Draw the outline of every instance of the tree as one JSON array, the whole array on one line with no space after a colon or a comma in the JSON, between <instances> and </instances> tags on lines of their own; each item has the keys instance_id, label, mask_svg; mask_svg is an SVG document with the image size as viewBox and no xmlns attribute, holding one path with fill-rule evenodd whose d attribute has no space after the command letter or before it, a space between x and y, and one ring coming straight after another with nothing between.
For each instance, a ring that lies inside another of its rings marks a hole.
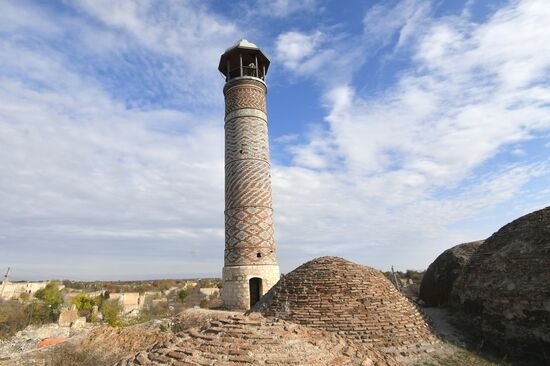
<instances>
[{"instance_id":1,"label":"tree","mask_svg":"<svg viewBox=\"0 0 550 366\"><path fill-rule=\"evenodd\" d=\"M420 283L424 274L424 271L421 271L411 270L410 269L406 271L405 277L412 279L415 283Z\"/></svg>"},{"instance_id":2,"label":"tree","mask_svg":"<svg viewBox=\"0 0 550 366\"><path fill-rule=\"evenodd\" d=\"M52 309L51 305L46 304L44 301L32 301L28 307L29 313L30 323L35 324L46 324L55 321L55 317L57 313L57 309Z\"/></svg>"},{"instance_id":3,"label":"tree","mask_svg":"<svg viewBox=\"0 0 550 366\"><path fill-rule=\"evenodd\" d=\"M24 329L28 321L28 306L14 300L9 300L5 301L0 299L0 339L10 337L20 330Z\"/></svg>"},{"instance_id":4,"label":"tree","mask_svg":"<svg viewBox=\"0 0 550 366\"><path fill-rule=\"evenodd\" d=\"M188 291L184 289L179 291L178 292L178 299L180 302L184 302L185 300L189 295L189 291Z\"/></svg>"},{"instance_id":5,"label":"tree","mask_svg":"<svg viewBox=\"0 0 550 366\"><path fill-rule=\"evenodd\" d=\"M110 325L116 327L123 326L120 316L122 309L117 300L108 300L103 303L101 309L103 316L104 321Z\"/></svg>"},{"instance_id":6,"label":"tree","mask_svg":"<svg viewBox=\"0 0 550 366\"><path fill-rule=\"evenodd\" d=\"M90 311L96 303L95 299L85 293L78 293L71 301L72 304L76 305L77 309L81 311L83 310L88 311Z\"/></svg>"},{"instance_id":7,"label":"tree","mask_svg":"<svg viewBox=\"0 0 550 366\"><path fill-rule=\"evenodd\" d=\"M39 290L34 294L35 298L40 299L48 308L47 312L49 316L49 318L53 321L58 312L60 306L63 302L62 297L57 285L53 283L48 283L45 288Z\"/></svg>"},{"instance_id":8,"label":"tree","mask_svg":"<svg viewBox=\"0 0 550 366\"><path fill-rule=\"evenodd\" d=\"M19 297L20 301L26 303L24 302L28 302L30 300L30 296L29 293L25 292L24 292L22 293L21 293Z\"/></svg>"}]
</instances>

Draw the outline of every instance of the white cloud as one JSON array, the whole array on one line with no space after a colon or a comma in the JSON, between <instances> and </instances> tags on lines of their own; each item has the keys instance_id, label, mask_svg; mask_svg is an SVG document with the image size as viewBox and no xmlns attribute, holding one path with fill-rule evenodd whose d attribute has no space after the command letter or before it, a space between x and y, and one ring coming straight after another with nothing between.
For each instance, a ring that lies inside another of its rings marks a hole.
<instances>
[{"instance_id":1,"label":"white cloud","mask_svg":"<svg viewBox=\"0 0 550 366\"><path fill-rule=\"evenodd\" d=\"M537 164L509 165L498 159L500 152L512 150L516 143L529 140L550 130L548 71L550 67L550 29L546 20L550 15L550 9L540 0L512 4L498 11L484 23L478 24L469 21L466 15L423 20L415 37L403 35L403 20L410 21L418 11L405 6L405 16L388 25L390 32L401 31L400 40L394 47L405 47L413 51L413 67L401 75L395 86L377 95L362 95L349 83L329 84L324 100L330 111L326 119L329 129L317 133L308 143L292 148L295 164L304 169L278 170L275 188L279 211L290 216L282 220L288 247L308 242L316 253L345 251L345 244L355 244L375 257L364 259L373 264L387 256L399 262L391 248L398 250L411 262L424 263L440 249L463 240L481 238L482 228L474 224L470 230L452 231L452 225L484 214L493 208L510 201L524 190L528 183L548 174L548 161ZM375 31L376 19L388 19L397 10L378 7L366 17L367 35ZM299 231L285 225L300 217L309 217L309 225L302 224ZM308 194L291 192L290 187L308 185ZM398 243L403 240L416 243L411 247ZM388 45L383 36L377 44Z\"/></svg>"},{"instance_id":2,"label":"white cloud","mask_svg":"<svg viewBox=\"0 0 550 366\"><path fill-rule=\"evenodd\" d=\"M0 182L0 243L3 253L0 265L11 265L20 273L34 275L34 268L43 268L41 274L46 276L89 275L105 276L114 275L148 276L152 274L212 274L218 271L223 260L223 99L211 97L216 84L205 87L208 97L215 101L207 111L191 112L159 106L128 106L115 90L112 95L94 72L82 72L79 57L95 53L103 45L87 44L89 51L80 43L63 45L79 54L69 55L46 43L24 42L20 40L41 36L82 40L90 35L90 26L77 18L56 18L51 15L33 28L14 24L0 41L0 62L3 66L0 75L0 142L2 146ZM137 54L150 61L181 54L185 48L183 44L172 47L178 40L164 40L167 44L155 45L155 40L139 39L151 30L153 39L168 25L146 24L137 2L130 10L117 5L98 16L107 18L110 26L127 28L139 42L150 42L151 54ZM231 23L220 29L211 26L215 21L203 16L207 29L190 31L195 38L192 42L206 42L207 46L195 55L217 52L221 41L207 42L220 31L226 32L222 40L231 35ZM180 76L185 75L190 87L205 75L201 67L186 67L196 61L186 53ZM107 36L126 53L124 45L135 41L121 38L117 30L101 28L98 33ZM8 14L36 14L46 10L22 5ZM218 255L204 260L205 254L200 248L216 246ZM161 79L165 70L142 70L148 77ZM208 76L215 75L215 67L208 67ZM164 81L158 81L155 86L161 88ZM56 21L64 25L60 29L55 26ZM41 33L42 28L55 31ZM188 32L180 26L177 32ZM137 56L129 51L128 58ZM149 267L143 271L145 260Z\"/></svg>"},{"instance_id":3,"label":"white cloud","mask_svg":"<svg viewBox=\"0 0 550 366\"><path fill-rule=\"evenodd\" d=\"M117 42L111 44L110 52L117 52L121 49L130 47L135 52L152 52L158 57L165 57L165 62L149 71L157 78L160 71L168 77L162 78L162 82L170 82L183 97L179 95L183 102L192 102L205 105L209 105L219 98L211 98L220 89L223 78L210 70L216 70L219 56L225 48L239 38L241 33L235 23L214 14L204 5L197 3L191 4L187 1L177 2L145 2L79 0L73 4L77 11L88 15L103 25L117 37ZM143 58L147 59L147 54Z\"/></svg>"},{"instance_id":4,"label":"white cloud","mask_svg":"<svg viewBox=\"0 0 550 366\"><path fill-rule=\"evenodd\" d=\"M115 276L176 273L220 273L223 253L223 116L220 79L214 73L219 54L240 33L236 24L211 14L203 5L190 7L184 2L81 2L74 6L83 18L42 17L41 8L2 4L0 31L9 32L0 42L0 147L0 227L1 263L52 276L58 273L86 275L101 272ZM548 75L549 65L548 10L540 0L510 4L481 24L469 21L466 11L462 16L433 19L425 3L401 2L393 8L376 7L366 14L362 38L329 31L283 32L277 39L277 59L296 75L314 77L325 88L322 102L327 109L326 124L311 128L303 145L294 134L278 139L292 153L292 165L273 165L275 220L280 259L284 272L315 255L336 254L380 268L425 267L438 252L461 241L478 239L498 228L473 225L467 229L452 228L524 195L533 197L525 211L548 199L548 191L528 192L528 183L548 177L548 162L510 164L498 159L498 155L550 129ZM391 45L387 34L399 34L395 47L413 52L414 66L399 76L394 86L375 96L363 93L352 78L368 56L367 51ZM166 90L166 94L184 99L179 108L131 103L101 78L99 71L82 68L81 59L89 57L101 67L124 64L111 75L124 81L119 86L137 78L139 94ZM53 40L73 39L59 48L19 40L39 35ZM9 21L11 14L28 15L37 22ZM281 2L280 14L293 14L292 2ZM132 62L138 62L138 78L126 77ZM329 66L330 73L318 72ZM199 102L209 108L196 108Z\"/></svg>"},{"instance_id":5,"label":"white cloud","mask_svg":"<svg viewBox=\"0 0 550 366\"><path fill-rule=\"evenodd\" d=\"M311 34L306 34L304 33L291 31L278 36L276 43L277 58L282 61L285 67L292 69L300 69L307 59L314 53L322 40L323 34L319 31L314 32Z\"/></svg>"},{"instance_id":6,"label":"white cloud","mask_svg":"<svg viewBox=\"0 0 550 366\"><path fill-rule=\"evenodd\" d=\"M429 19L430 3L425 1L406 0L397 2L395 6L389 8L383 5L375 5L367 12L363 20L364 32L363 36L366 42L372 46L379 48L387 46L391 41L395 33L398 33L397 49L408 42L410 38L414 36L420 26Z\"/></svg>"},{"instance_id":7,"label":"white cloud","mask_svg":"<svg viewBox=\"0 0 550 366\"><path fill-rule=\"evenodd\" d=\"M338 84L345 84L351 82L355 72L369 59L374 57L380 49L389 45L397 33L398 39L395 49L395 53L418 36L419 30L425 26L431 10L429 3L412 0L398 2L395 6L388 8L382 5L375 5L368 11L363 19L363 33L359 35L344 33L340 25L328 27L319 26L320 28L308 32L296 31L291 31L280 34L276 39L275 46L277 60L283 63L285 67L299 76L312 77L323 82L327 88L338 87Z\"/></svg>"}]
</instances>

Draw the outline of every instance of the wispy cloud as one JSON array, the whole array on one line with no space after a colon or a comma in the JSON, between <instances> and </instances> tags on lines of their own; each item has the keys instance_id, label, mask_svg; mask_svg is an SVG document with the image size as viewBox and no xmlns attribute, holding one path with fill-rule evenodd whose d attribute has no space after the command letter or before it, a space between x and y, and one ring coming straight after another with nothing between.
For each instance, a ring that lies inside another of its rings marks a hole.
<instances>
[{"instance_id":1,"label":"wispy cloud","mask_svg":"<svg viewBox=\"0 0 550 366\"><path fill-rule=\"evenodd\" d=\"M403 2L392 8L378 6L370 10L365 18L366 44L358 45L359 49L388 47L409 49L413 65L402 73L396 84L379 95L359 94L352 82L338 85L328 84L324 99L329 111L326 120L326 129L318 131L308 143L290 148L296 165L304 169L280 170L276 177L288 183L275 185L276 190L306 184L310 194L293 194L290 189L278 193L278 199L291 206L296 217L309 217L312 224L298 233L284 226L294 234L284 238L297 244L314 238L316 252L336 250L332 243L355 243L372 254L378 250L365 248L378 243L384 248L379 251L389 256L400 235L406 241L439 247L453 239L473 239L452 231L452 223L478 216L511 199L531 181L548 175L548 161L535 165L528 163L509 165L504 161L495 164L502 152L513 149L515 143L528 140L550 130L548 72L550 68L549 27L545 20L550 14L543 1L513 3L498 11L482 24L471 22L466 12L458 16L418 19L429 12L425 3ZM407 258L420 260L425 252L416 246L407 254ZM323 70L340 70L330 61L326 61ZM288 213L292 210L281 204L279 210ZM413 38L408 27L414 27L417 32ZM484 175L489 166L492 173ZM322 228L323 237L316 235ZM392 42L392 34L399 34ZM385 26L377 27L379 20Z\"/></svg>"},{"instance_id":2,"label":"wispy cloud","mask_svg":"<svg viewBox=\"0 0 550 366\"><path fill-rule=\"evenodd\" d=\"M182 68L177 73L189 83L184 88L197 87L204 74L200 67L213 62L211 56L195 52L195 57L205 57L205 63L196 62L185 49L199 49L198 44L188 42L182 33L190 32L193 42L209 42L219 32L225 33L221 40L211 42L204 52L215 52L232 33L232 24L215 27L217 21L199 12L205 27L187 23L191 30L180 25L171 39L159 39L169 35L170 18L149 25L147 18L155 15L137 4L117 3L105 13L98 2L81 9L109 24L97 32L111 36L113 49L97 51L94 42L83 46L81 41L87 39L91 25L82 19L61 16L48 18L31 26L5 19L1 43L0 62L3 66L0 75L0 138L4 153L0 154L0 203L0 229L4 263L19 265L19 271L54 260L69 264L84 253L91 253L102 258L102 264L94 262L95 271L113 271L124 256L136 250L141 251L142 258L150 257L150 271L162 274L164 265L150 256L161 256L167 268L175 268L174 263L179 263L179 273L214 273L221 262L221 255L205 267L197 256L201 246L217 246L221 254L223 249L223 154L222 99L217 97L213 108L192 112L163 106L164 102L134 105L105 83L99 69L84 70L90 63L80 58L96 54L96 66L139 57L148 63L164 62L174 56L185 59L185 63L170 64L168 68ZM10 8L1 16L35 17L48 9L22 4ZM159 79L151 92L174 80L162 76L170 70L150 68L142 70L147 78ZM210 80L215 73L209 71L204 92L213 100L211 91L222 82ZM141 42L151 48L150 53L129 51L124 45ZM167 261L164 253L173 252L179 253ZM169 16L182 15L179 7L175 11ZM116 34L122 27L129 35ZM77 53L72 55L65 53L66 48ZM82 270L92 275L94 268ZM154 249L161 243L164 251ZM119 51L128 53L119 59ZM64 47L54 47L57 41ZM44 42L33 42L41 37Z\"/></svg>"},{"instance_id":3,"label":"wispy cloud","mask_svg":"<svg viewBox=\"0 0 550 366\"><path fill-rule=\"evenodd\" d=\"M312 54L316 53L318 45L322 42L323 34L319 31L314 32L311 34L307 34L292 31L279 35L276 42L276 48L277 56L283 63L285 67L292 69L300 69L305 62Z\"/></svg>"},{"instance_id":4,"label":"wispy cloud","mask_svg":"<svg viewBox=\"0 0 550 366\"><path fill-rule=\"evenodd\" d=\"M398 49L409 42L410 38L414 36L425 22L429 21L429 17L431 9L431 4L427 1L406 0L397 2L394 6L388 7L389 6L379 4L372 7L366 14L363 20L364 32L363 37L366 43L375 48L381 48L389 46L396 34L398 39L394 47Z\"/></svg>"},{"instance_id":5,"label":"wispy cloud","mask_svg":"<svg viewBox=\"0 0 550 366\"><path fill-rule=\"evenodd\" d=\"M223 253L223 100L220 92L223 81L215 72L220 51L240 37L240 25L214 13L204 4L181 2L110 2L82 1L66 5L66 11L57 11L43 3L0 3L0 42L0 167L0 242L3 252L0 262L46 275L61 273L85 276L99 272L114 276L165 273L220 273ZM529 155L516 154L512 163L499 157L521 147L525 152L532 138L547 139L550 128L548 73L550 62L548 8L543 1L512 2L480 22L472 21L467 10L456 16L435 17L429 3L406 1L393 6L375 6L358 21L362 34L348 34L343 28L301 29L298 22L270 40L275 44L275 60L285 66L289 82L310 77L320 89L319 106L326 118L299 137L295 131L276 140L286 147L290 164L272 166L278 254L284 271L315 255L336 254L380 268L425 266L436 253L456 242L479 238L497 228L480 226L475 221L486 213L524 196L532 198L515 210L527 210L550 199L547 189L529 189L548 178L548 161L529 161ZM409 60L409 64L396 73L394 84L374 94L360 77L377 51ZM269 2L275 18L309 11L291 2ZM460 231L455 227L468 220L474 224Z\"/></svg>"}]
</instances>

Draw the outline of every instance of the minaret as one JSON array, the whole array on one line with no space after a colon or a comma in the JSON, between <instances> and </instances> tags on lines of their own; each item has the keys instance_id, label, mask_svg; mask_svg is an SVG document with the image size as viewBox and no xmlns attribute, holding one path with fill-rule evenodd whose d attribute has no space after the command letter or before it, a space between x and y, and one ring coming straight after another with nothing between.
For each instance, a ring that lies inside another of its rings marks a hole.
<instances>
[{"instance_id":1,"label":"minaret","mask_svg":"<svg viewBox=\"0 0 550 366\"><path fill-rule=\"evenodd\" d=\"M222 297L224 306L231 309L250 309L279 279L279 269L276 259L273 223L272 196L266 108L266 89L265 77L270 61L256 45L242 39L225 51L220 60L219 71L225 75L226 81L223 91L225 99L225 248Z\"/></svg>"}]
</instances>

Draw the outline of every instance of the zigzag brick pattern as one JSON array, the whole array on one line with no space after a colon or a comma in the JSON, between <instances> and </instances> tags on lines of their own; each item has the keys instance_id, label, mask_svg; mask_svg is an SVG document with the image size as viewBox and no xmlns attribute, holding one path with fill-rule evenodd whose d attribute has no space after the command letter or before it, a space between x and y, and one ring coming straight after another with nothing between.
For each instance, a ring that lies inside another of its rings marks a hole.
<instances>
[{"instance_id":1,"label":"zigzag brick pattern","mask_svg":"<svg viewBox=\"0 0 550 366\"><path fill-rule=\"evenodd\" d=\"M256 83L252 84L244 83L226 90L225 95L226 106L225 110L226 114L238 109L248 108L260 110L265 113L266 112L265 87L260 83Z\"/></svg>"},{"instance_id":2,"label":"zigzag brick pattern","mask_svg":"<svg viewBox=\"0 0 550 366\"><path fill-rule=\"evenodd\" d=\"M225 144L226 164L236 160L249 159L256 159L269 161L269 149L267 129L267 123L259 117L241 117L230 120L225 127Z\"/></svg>"},{"instance_id":3,"label":"zigzag brick pattern","mask_svg":"<svg viewBox=\"0 0 550 366\"><path fill-rule=\"evenodd\" d=\"M261 80L253 78L239 78L228 81L224 88L226 106L225 135L225 244L223 277L224 281L222 297L225 307L237 309L248 309L252 300L252 291L258 291L259 297L266 293L279 279L279 270L276 259L273 221L272 196L269 156L268 125L266 114L266 86ZM260 287L255 289L248 283L252 278L261 279Z\"/></svg>"},{"instance_id":4,"label":"zigzag brick pattern","mask_svg":"<svg viewBox=\"0 0 550 366\"><path fill-rule=\"evenodd\" d=\"M276 264L274 237L272 214L272 209L268 208L249 207L227 210L225 214L226 226L226 242L225 261L226 265Z\"/></svg>"},{"instance_id":5,"label":"zigzag brick pattern","mask_svg":"<svg viewBox=\"0 0 550 366\"><path fill-rule=\"evenodd\" d=\"M266 161L258 160L239 160L226 165L226 209L248 206L271 207L272 201L272 197L270 177L270 166Z\"/></svg>"}]
</instances>

